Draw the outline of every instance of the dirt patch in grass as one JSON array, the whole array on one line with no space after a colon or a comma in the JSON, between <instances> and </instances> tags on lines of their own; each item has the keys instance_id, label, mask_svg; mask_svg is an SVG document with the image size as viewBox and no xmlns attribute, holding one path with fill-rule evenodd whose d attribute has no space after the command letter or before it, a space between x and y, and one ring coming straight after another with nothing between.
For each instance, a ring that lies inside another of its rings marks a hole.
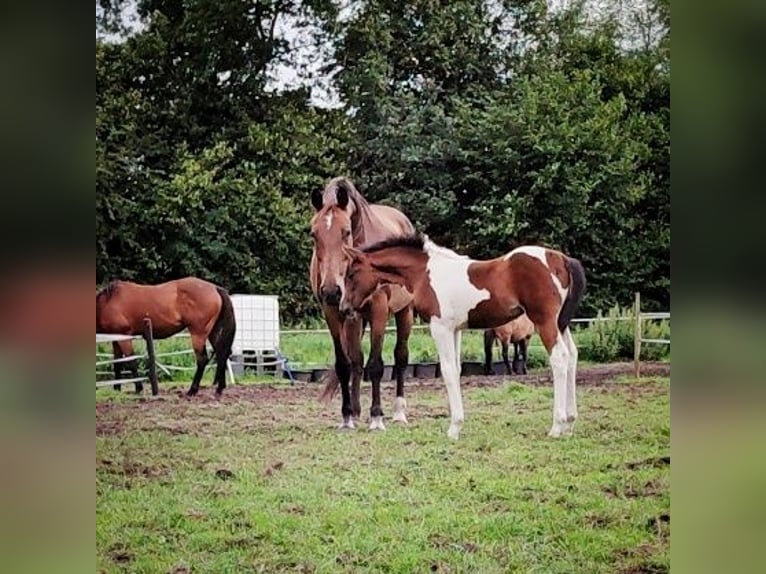
<instances>
[{"instance_id":1,"label":"dirt patch in grass","mask_svg":"<svg viewBox=\"0 0 766 574\"><path fill-rule=\"evenodd\" d=\"M293 385L286 384L256 384L227 386L222 396L216 395L211 387L204 387L196 397L187 397L183 388L174 389L166 394L150 398L142 397L132 401L114 401L110 399L96 402L96 436L116 434L122 431L121 422L112 416L117 411L129 418L140 418L142 411L155 409L159 406L170 408L176 414L184 414L187 407L210 406L243 402L260 404L273 403L286 407L305 405L307 399L319 399L322 389L321 385L314 383L298 383ZM578 387L600 387L605 393L614 390L635 394L663 392L640 381L617 381L622 377L632 374L633 363L616 363L612 364L580 367L577 374ZM498 387L508 384L507 377L500 375L484 376L466 376L461 378L461 387L468 388ZM539 369L527 375L514 375L511 380L527 385L542 386L553 384L549 369ZM422 391L437 390L441 392L444 387L441 379L411 379L406 382L405 395ZM642 377L668 377L670 373L670 364L661 362L642 362ZM170 434L187 432L183 426L173 425L166 429ZM390 393L394 383L386 382L382 385L384 393ZM446 416L443 411L422 414L434 416ZM362 393L369 393L369 387L364 384Z\"/></svg>"},{"instance_id":2,"label":"dirt patch in grass","mask_svg":"<svg viewBox=\"0 0 766 574\"><path fill-rule=\"evenodd\" d=\"M226 387L223 396L216 395L212 387L206 386L196 397L186 397L185 387L162 390L159 397L139 397L123 396L96 401L96 437L122 435L133 432L160 432L172 435L208 436L221 422L219 408L237 409L239 427L245 432L259 432L274 428L275 424L291 425L289 430L311 434L311 429L303 428L295 413L304 412L312 421L323 420L332 425L337 418L337 409L320 403L322 386L315 383L243 384ZM621 392L627 401L668 392L663 385L647 384L646 380L635 381L628 377L632 372L632 363L605 364L578 368L578 386L599 393ZM515 376L510 379L501 375L462 377L461 384L464 390L484 388L500 388L516 382L521 390L526 384L535 387L552 386L549 369L541 369L524 376ZM408 411L413 419L440 419L450 416L445 406L411 401ZM412 397L420 393L444 393L444 385L441 379L411 379L406 382L405 397ZM669 363L643 363L641 372L646 376L668 376L670 371ZM653 459L628 463L627 468L669 465L669 457L658 457ZM385 382L381 391L384 396L393 396L394 382ZM369 382L362 385L363 402L369 398ZM521 402L514 407L520 415L530 408ZM278 469L268 469L264 472L268 476ZM295 440L294 433L286 441Z\"/></svg>"},{"instance_id":3,"label":"dirt patch in grass","mask_svg":"<svg viewBox=\"0 0 766 574\"><path fill-rule=\"evenodd\" d=\"M155 478L167 475L171 471L168 467L162 464L148 464L127 458L121 461L114 461L110 459L105 459L97 460L97 469L101 469L108 474L131 477Z\"/></svg>"},{"instance_id":4,"label":"dirt patch in grass","mask_svg":"<svg viewBox=\"0 0 766 574\"><path fill-rule=\"evenodd\" d=\"M645 563L626 568L620 571L620 574L666 574L670 571L665 565L649 563Z\"/></svg>"}]
</instances>

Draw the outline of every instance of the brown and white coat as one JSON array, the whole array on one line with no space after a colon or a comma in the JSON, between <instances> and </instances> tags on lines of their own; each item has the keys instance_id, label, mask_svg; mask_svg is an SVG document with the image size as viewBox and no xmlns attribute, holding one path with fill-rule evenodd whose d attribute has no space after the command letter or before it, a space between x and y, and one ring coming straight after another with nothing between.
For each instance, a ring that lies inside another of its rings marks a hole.
<instances>
[{"instance_id":1,"label":"brown and white coat","mask_svg":"<svg viewBox=\"0 0 766 574\"><path fill-rule=\"evenodd\" d=\"M490 328L499 326L525 313L534 324L548 352L554 380L553 422L549 435L556 436L570 433L577 415L575 388L577 351L568 326L584 292L585 278L582 266L577 260L557 251L538 246L521 246L500 257L485 261L474 260L437 245L423 235L385 241L361 250L345 249L351 260L346 273L345 290L339 309L347 312L361 307L372 292L382 284L391 283L402 285L413 294L415 310L428 323L439 353L442 375L448 390L451 418L448 436L458 438L464 419L462 400L459 386L461 331L467 328Z\"/></svg>"}]
</instances>

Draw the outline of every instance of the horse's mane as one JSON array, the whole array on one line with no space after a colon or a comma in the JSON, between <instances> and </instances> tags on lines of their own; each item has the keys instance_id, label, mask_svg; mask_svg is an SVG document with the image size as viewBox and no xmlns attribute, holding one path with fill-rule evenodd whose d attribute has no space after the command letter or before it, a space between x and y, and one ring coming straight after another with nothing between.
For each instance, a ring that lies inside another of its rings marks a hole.
<instances>
[{"instance_id":1,"label":"horse's mane","mask_svg":"<svg viewBox=\"0 0 766 574\"><path fill-rule=\"evenodd\" d=\"M114 294L117 290L119 283L117 280L113 280L107 284L107 285L97 292L97 298L104 297L107 302Z\"/></svg>"},{"instance_id":2,"label":"horse's mane","mask_svg":"<svg viewBox=\"0 0 766 574\"><path fill-rule=\"evenodd\" d=\"M413 234L415 235L400 236L392 237L362 248L361 250L366 253L373 253L387 248L400 247L422 251L424 250L425 240L421 234Z\"/></svg>"}]
</instances>

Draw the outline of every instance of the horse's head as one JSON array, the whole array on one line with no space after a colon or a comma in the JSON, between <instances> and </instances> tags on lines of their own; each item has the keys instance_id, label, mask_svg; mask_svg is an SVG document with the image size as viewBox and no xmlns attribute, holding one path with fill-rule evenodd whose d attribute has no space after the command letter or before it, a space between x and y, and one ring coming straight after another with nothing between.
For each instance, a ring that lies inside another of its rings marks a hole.
<instances>
[{"instance_id":1,"label":"horse's head","mask_svg":"<svg viewBox=\"0 0 766 574\"><path fill-rule=\"evenodd\" d=\"M344 278L349 259L344 253L344 247L351 247L353 242L351 217L348 211L349 199L346 188L338 185L336 193L336 202L325 204L322 193L318 190L312 194L312 203L316 211L311 221L311 236L314 243L314 254L318 270L318 276L317 293L321 301L328 305L335 306L339 305L343 295L344 287Z\"/></svg>"},{"instance_id":2,"label":"horse's head","mask_svg":"<svg viewBox=\"0 0 766 574\"><path fill-rule=\"evenodd\" d=\"M380 283L381 279L366 254L350 247L343 248L347 264L344 280L345 288L339 307L342 312L350 313L364 308Z\"/></svg>"}]
</instances>

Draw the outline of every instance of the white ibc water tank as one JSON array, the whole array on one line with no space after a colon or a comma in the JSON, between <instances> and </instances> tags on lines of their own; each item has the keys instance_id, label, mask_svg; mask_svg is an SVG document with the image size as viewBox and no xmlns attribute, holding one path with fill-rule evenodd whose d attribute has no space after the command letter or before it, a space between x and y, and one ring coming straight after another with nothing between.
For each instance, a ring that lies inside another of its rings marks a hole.
<instances>
[{"instance_id":1,"label":"white ibc water tank","mask_svg":"<svg viewBox=\"0 0 766 574\"><path fill-rule=\"evenodd\" d=\"M255 351L275 351L279 349L280 339L279 304L278 297L274 295L258 295L232 294L232 299L236 320L236 333L233 345L233 353L238 354Z\"/></svg>"},{"instance_id":2,"label":"white ibc water tank","mask_svg":"<svg viewBox=\"0 0 766 574\"><path fill-rule=\"evenodd\" d=\"M280 339L279 304L277 295L262 295L232 294L232 300L236 321L236 332L232 350L231 363L234 375L243 376L246 366L254 368L257 374L271 373L280 377L282 370L282 357L279 351Z\"/></svg>"}]
</instances>

